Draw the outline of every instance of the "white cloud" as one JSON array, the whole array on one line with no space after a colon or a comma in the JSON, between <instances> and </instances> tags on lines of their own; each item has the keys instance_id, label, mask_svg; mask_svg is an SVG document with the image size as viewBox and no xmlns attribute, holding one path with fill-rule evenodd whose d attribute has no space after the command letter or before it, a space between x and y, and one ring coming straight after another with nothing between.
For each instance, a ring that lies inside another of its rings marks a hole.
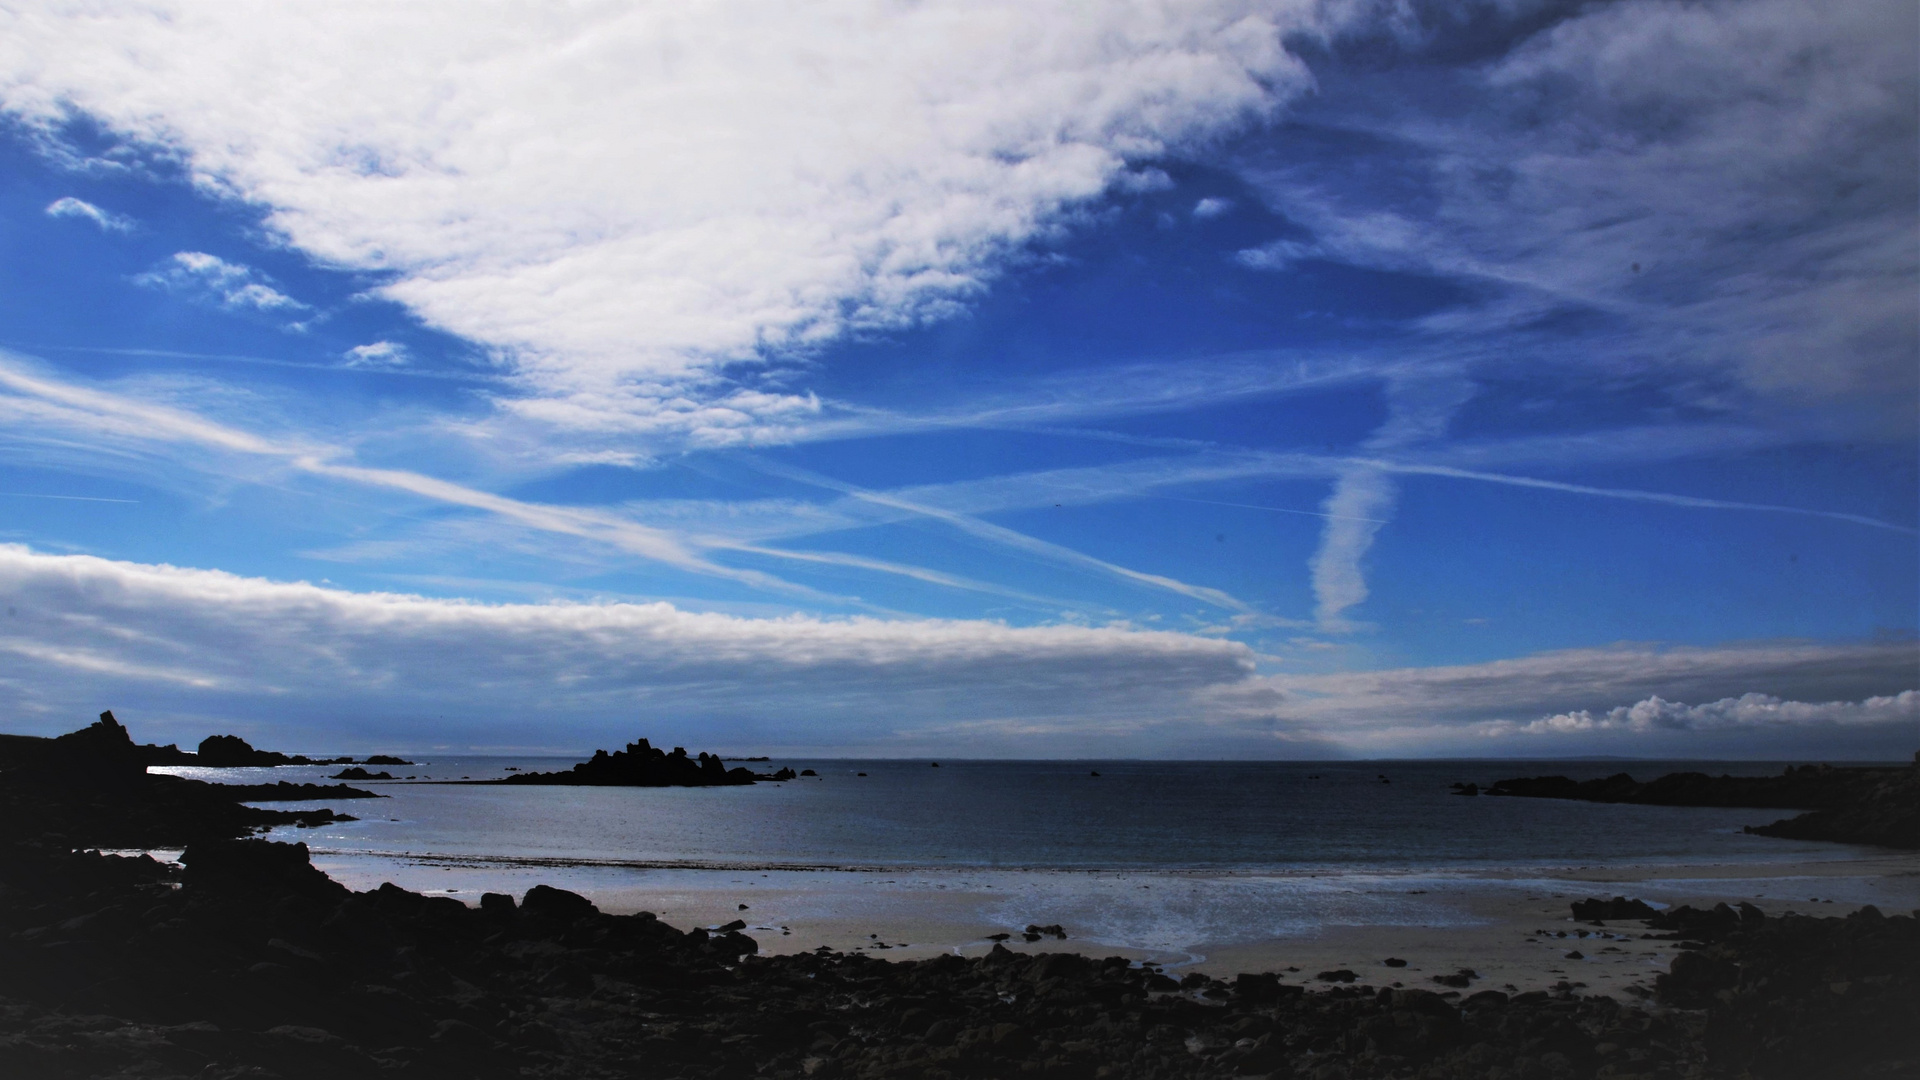
<instances>
[{"instance_id":1,"label":"white cloud","mask_svg":"<svg viewBox=\"0 0 1920 1080\"><path fill-rule=\"evenodd\" d=\"M659 407L653 395L610 392L631 377L678 379L709 364L821 340L853 326L892 325L945 314L983 287L999 258L1049 226L1057 211L1109 188L1152 182L1126 165L1237 127L1306 87L1309 77L1279 41L1318 17L1309 1L1103 4L841 2L789 8L726 4L544 8L503 5L182 5L16 11L0 20L0 106L46 131L81 113L120 135L180 155L204 187L268 208L270 225L321 262L393 273L381 291L444 330L513 354L539 394L566 404L545 414L564 421Z\"/></svg>"},{"instance_id":2,"label":"white cloud","mask_svg":"<svg viewBox=\"0 0 1920 1080\"><path fill-rule=\"evenodd\" d=\"M1529 735L1580 733L1598 731L1709 731L1729 729L1803 726L1920 724L1920 690L1905 690L1895 695L1871 697L1858 702L1834 701L1815 703L1785 700L1768 694L1751 693L1694 706L1653 696L1630 706L1620 706L1599 714L1589 710L1561 713L1524 723L1494 722L1480 727L1488 735L1520 734Z\"/></svg>"},{"instance_id":3,"label":"white cloud","mask_svg":"<svg viewBox=\"0 0 1920 1080\"><path fill-rule=\"evenodd\" d=\"M262 312L306 310L307 306L266 284L256 270L203 252L178 252L154 269L134 277L135 283L176 293L229 310L248 310Z\"/></svg>"},{"instance_id":4,"label":"white cloud","mask_svg":"<svg viewBox=\"0 0 1920 1080\"><path fill-rule=\"evenodd\" d=\"M1779 698L1790 713L1796 702L1856 701L1904 693L1920 681L1920 643L1898 642L1839 644L1768 642L1712 647L1625 643L1610 647L1561 650L1472 664L1315 674L1281 674L1261 677L1252 682L1285 698L1277 714L1299 727L1336 735L1351 747L1444 748L1469 754L1487 752L1486 731L1514 731L1545 716L1609 715L1619 701L1706 701L1720 704L1700 707L1703 719L1732 700L1758 702ZM1712 733L1706 725L1684 729L1657 726L1615 730L1612 752L1666 752L1699 747L1698 738ZM1916 734L1896 727L1881 730L1893 743Z\"/></svg>"},{"instance_id":5,"label":"white cloud","mask_svg":"<svg viewBox=\"0 0 1920 1080\"><path fill-rule=\"evenodd\" d=\"M1217 197L1207 197L1199 200L1192 209L1192 216L1201 220L1208 220L1223 216L1233 210L1236 204L1232 199Z\"/></svg>"},{"instance_id":6,"label":"white cloud","mask_svg":"<svg viewBox=\"0 0 1920 1080\"><path fill-rule=\"evenodd\" d=\"M806 744L867 741L924 723L1015 717L1126 721L1194 717L1197 691L1247 678L1253 654L1239 644L1173 633L1064 626L1020 628L980 621L760 618L683 611L667 603L481 604L396 594L369 594L206 571L38 553L0 544L0 595L16 614L0 619L0 673L21 705L56 726L121 701L144 710L320 726L418 743L510 733L547 746L634 733L643 716L679 732L707 729L737 734L764 721L767 738Z\"/></svg>"},{"instance_id":7,"label":"white cloud","mask_svg":"<svg viewBox=\"0 0 1920 1080\"><path fill-rule=\"evenodd\" d=\"M378 369L404 367L411 363L411 355L404 345L384 340L352 347L344 354L348 367Z\"/></svg>"},{"instance_id":8,"label":"white cloud","mask_svg":"<svg viewBox=\"0 0 1920 1080\"><path fill-rule=\"evenodd\" d=\"M130 218L107 211L93 204L69 195L56 200L45 208L46 215L58 218L77 218L89 221L104 231L115 232L131 232L136 223Z\"/></svg>"},{"instance_id":9,"label":"white cloud","mask_svg":"<svg viewBox=\"0 0 1920 1080\"><path fill-rule=\"evenodd\" d=\"M1488 298L1433 316L1428 328L1443 334L1499 333L1575 310L1607 321L1614 333L1580 340L1567 363L1670 369L1678 393L1688 376L1707 375L1701 396L1723 375L1758 401L1799 413L1824 404L1843 403L1849 439L1876 422L1902 434L1912 430L1920 320L1911 299L1920 283L1920 176L1911 153L1919 126L1912 5L1893 0L1815 7L1793 0L1632 0L1584 7L1496 60L1416 95L1394 79L1343 83L1353 96L1323 98L1317 122L1350 129L1374 149L1343 165L1332 159L1255 162L1247 171L1272 204L1313 234L1241 253L1246 265L1280 268L1309 255L1468 280ZM1537 343L1518 357L1535 368L1551 343Z\"/></svg>"},{"instance_id":10,"label":"white cloud","mask_svg":"<svg viewBox=\"0 0 1920 1080\"><path fill-rule=\"evenodd\" d=\"M1884 755L1912 734L1916 694L1895 687L1913 679L1920 654L1912 642L1862 645L1761 644L1719 648L1622 647L1558 652L1473 665L1320 675L1257 675L1247 647L1200 634L1065 625L1019 628L983 621L735 615L691 612L666 603L478 603L390 593L371 593L0 546L0 597L16 614L0 619L0 674L22 719L51 732L110 705L187 738L241 726L316 748L348 740L419 745L458 739L583 746L640 733L741 744L879 751L909 745L986 753L1236 753L1281 755L1522 752L1536 740L1485 738L1546 714L1578 717L1598 702L1660 698L1666 721L1565 736L1608 735L1615 751L1696 749L1718 734L1856 732ZM1588 713L1603 726L1614 713Z\"/></svg>"}]
</instances>

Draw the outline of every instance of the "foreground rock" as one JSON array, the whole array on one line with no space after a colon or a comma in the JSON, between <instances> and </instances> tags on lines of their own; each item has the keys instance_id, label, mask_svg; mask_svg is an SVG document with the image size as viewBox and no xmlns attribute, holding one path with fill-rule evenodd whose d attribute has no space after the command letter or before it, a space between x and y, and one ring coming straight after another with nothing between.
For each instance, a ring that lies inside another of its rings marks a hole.
<instances>
[{"instance_id":1,"label":"foreground rock","mask_svg":"<svg viewBox=\"0 0 1920 1080\"><path fill-rule=\"evenodd\" d=\"M1913 1021L1920 938L1910 917L1743 919L1738 912L1673 913L1661 927L1698 944L1660 984L1661 1011L1562 993L1452 995L1347 984L1310 992L1263 975L1175 980L1117 957L1008 953L897 963L834 953L762 958L749 936L672 929L650 915L608 916L574 893L536 886L521 900L489 893L477 908L392 887L353 894L309 866L304 846L221 840L189 847L183 872L148 860L14 848L0 866L0 1075L22 1078L99 1076L184 1077L948 1077L1197 1078L1241 1076L1364 1078L1798 1077L1908 1075L1920 1059Z\"/></svg>"},{"instance_id":2,"label":"foreground rock","mask_svg":"<svg viewBox=\"0 0 1920 1080\"><path fill-rule=\"evenodd\" d=\"M654 747L643 737L620 751L596 750L592 759L574 766L569 772L521 773L502 780L478 782L523 785L613 786L651 787L747 785L763 780L786 780L795 777L791 769L783 769L771 775L756 774L742 766L727 770L721 757L703 752L690 759L684 748L675 747L670 754Z\"/></svg>"},{"instance_id":3,"label":"foreground rock","mask_svg":"<svg viewBox=\"0 0 1920 1080\"><path fill-rule=\"evenodd\" d=\"M242 836L279 825L312 826L354 818L330 810L278 811L243 806L242 801L299 801L377 797L373 793L340 785L218 785L146 772L146 747L137 746L109 712L88 728L52 740L9 736L9 755L0 766L0 843L41 844L61 850L77 847L136 848L179 846L189 841Z\"/></svg>"},{"instance_id":4,"label":"foreground rock","mask_svg":"<svg viewBox=\"0 0 1920 1080\"><path fill-rule=\"evenodd\" d=\"M1764 826L1747 826L1748 833L1789 838L1869 844L1908 849L1920 848L1920 752L1912 765L1898 768L1817 765L1789 766L1779 777L1711 777L1703 773L1675 773L1642 783L1623 773L1600 779L1576 782L1564 776L1517 778L1500 781L1483 790L1486 795L1571 799L1597 802L1700 807L1769 807L1805 809L1812 812Z\"/></svg>"},{"instance_id":5,"label":"foreground rock","mask_svg":"<svg viewBox=\"0 0 1920 1080\"><path fill-rule=\"evenodd\" d=\"M174 745L135 744L110 710L100 714L96 723L80 730L52 738L0 733L0 769L20 768L56 772L79 771L89 773L113 770L129 774L143 772L148 765L191 764L198 759Z\"/></svg>"}]
</instances>

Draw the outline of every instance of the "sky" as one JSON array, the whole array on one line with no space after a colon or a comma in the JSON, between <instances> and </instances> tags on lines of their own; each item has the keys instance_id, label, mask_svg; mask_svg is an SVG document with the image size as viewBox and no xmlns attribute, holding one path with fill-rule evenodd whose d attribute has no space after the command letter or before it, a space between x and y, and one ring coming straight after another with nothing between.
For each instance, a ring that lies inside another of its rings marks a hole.
<instances>
[{"instance_id":1,"label":"sky","mask_svg":"<svg viewBox=\"0 0 1920 1080\"><path fill-rule=\"evenodd\" d=\"M156 2L26 4L0 14L0 726L51 735L110 707L145 742L234 732L280 750L580 751L640 737L736 754L1042 758L1636 757L1906 759L1920 744L1920 26L1909 3L1327 0L1017 3L205 5Z\"/></svg>"}]
</instances>

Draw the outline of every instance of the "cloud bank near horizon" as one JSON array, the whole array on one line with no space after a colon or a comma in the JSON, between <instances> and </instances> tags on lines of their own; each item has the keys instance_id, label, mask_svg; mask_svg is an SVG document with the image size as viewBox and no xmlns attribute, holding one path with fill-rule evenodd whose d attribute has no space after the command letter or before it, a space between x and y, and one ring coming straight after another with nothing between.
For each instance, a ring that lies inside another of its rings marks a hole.
<instances>
[{"instance_id":1,"label":"cloud bank near horizon","mask_svg":"<svg viewBox=\"0 0 1920 1080\"><path fill-rule=\"evenodd\" d=\"M1258 674L1260 658L1241 643L1130 627L1016 626L969 620L755 617L686 611L666 603L483 604L393 593L373 594L0 545L0 677L17 703L12 725L52 734L110 705L139 723L143 736L194 739L228 727L306 749L467 744L579 749L638 734L731 748L866 754L938 752L953 756L1200 756L1339 757L1413 745L1428 753L1549 754L1606 745L1582 737L1648 731L1805 733L1845 726L1866 733L1848 756L1900 756L1919 715L1914 643L1579 650L1479 665L1312 676ZM1622 698L1650 685L1711 702L1693 708L1655 697L1602 714L1568 709L1540 718L1556 704ZM1745 685L1823 699L1815 705L1754 691L1713 701L1713 688ZM1777 739L1716 743L1730 751L1789 744ZM1525 747L1489 735L1526 735Z\"/></svg>"}]
</instances>

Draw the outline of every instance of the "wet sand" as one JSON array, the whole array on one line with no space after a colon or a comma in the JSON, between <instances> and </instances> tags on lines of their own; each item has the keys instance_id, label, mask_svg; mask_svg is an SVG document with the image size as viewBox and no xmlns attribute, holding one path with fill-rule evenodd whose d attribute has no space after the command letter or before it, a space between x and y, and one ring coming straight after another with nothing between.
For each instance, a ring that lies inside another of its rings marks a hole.
<instances>
[{"instance_id":1,"label":"wet sand","mask_svg":"<svg viewBox=\"0 0 1920 1080\"><path fill-rule=\"evenodd\" d=\"M894 960L987 953L996 934L1012 934L1005 946L1020 952L1067 951L1158 962L1176 974L1190 969L1221 977L1244 971L1277 971L1291 982L1315 985L1318 972L1347 969L1362 983L1440 988L1432 978L1471 968L1473 989L1551 989L1565 982L1591 994L1638 995L1674 956L1667 943L1645 940L1638 921L1598 928L1572 922L1568 905L1587 896L1629 895L1663 906L1750 902L1768 913L1843 914L1869 902L1890 913L1920 909L1920 856L1859 850L1817 860L1755 863L1580 866L1383 873L1328 872L1281 875L990 870L874 871L554 869L452 861L399 861L316 854L315 863L354 890L377 886L381 880L474 902L482 891L520 892L541 881L579 891L611 914L650 910L675 926L718 926L739 918L765 954L794 953L825 946ZM1026 943L1019 933L1029 923L1062 925L1069 937Z\"/></svg>"}]
</instances>

